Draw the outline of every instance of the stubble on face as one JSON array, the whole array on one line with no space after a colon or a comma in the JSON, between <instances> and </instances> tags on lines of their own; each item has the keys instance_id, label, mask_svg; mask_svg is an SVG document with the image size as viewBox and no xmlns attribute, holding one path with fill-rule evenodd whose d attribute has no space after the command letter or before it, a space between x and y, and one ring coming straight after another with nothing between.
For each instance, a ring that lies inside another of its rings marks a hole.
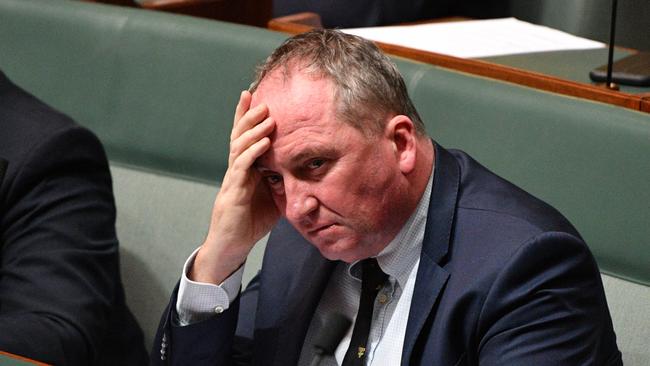
<instances>
[{"instance_id":1,"label":"stubble on face","mask_svg":"<svg viewBox=\"0 0 650 366\"><path fill-rule=\"evenodd\" d=\"M337 119L334 106L334 95L331 81L294 71L289 74L271 72L262 82L254 96L255 103L264 102L269 106L269 114L276 122L276 129L271 136L272 142L270 151L259 159L259 165L283 178L283 194L273 194L276 205L293 226L328 259L338 259L350 262L378 254L399 231L403 215L399 203L405 193L404 181L400 174L391 141L381 134L368 136L352 126ZM295 205L303 205L307 200L315 200L314 209L307 213L299 215L293 210ZM326 161L322 170L313 172L305 167L312 163L314 159Z\"/></svg>"}]
</instances>

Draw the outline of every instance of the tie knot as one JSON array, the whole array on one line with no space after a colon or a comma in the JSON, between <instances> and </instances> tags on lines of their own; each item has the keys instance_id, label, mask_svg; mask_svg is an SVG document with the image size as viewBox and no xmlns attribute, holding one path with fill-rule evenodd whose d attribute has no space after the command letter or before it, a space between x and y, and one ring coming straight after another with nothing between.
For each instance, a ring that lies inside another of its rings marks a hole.
<instances>
[{"instance_id":1,"label":"tie knot","mask_svg":"<svg viewBox=\"0 0 650 366\"><path fill-rule=\"evenodd\" d=\"M382 270L377 261L376 258L368 258L363 261L362 266L362 291L369 291L375 293L379 291L386 280L387 276Z\"/></svg>"}]
</instances>

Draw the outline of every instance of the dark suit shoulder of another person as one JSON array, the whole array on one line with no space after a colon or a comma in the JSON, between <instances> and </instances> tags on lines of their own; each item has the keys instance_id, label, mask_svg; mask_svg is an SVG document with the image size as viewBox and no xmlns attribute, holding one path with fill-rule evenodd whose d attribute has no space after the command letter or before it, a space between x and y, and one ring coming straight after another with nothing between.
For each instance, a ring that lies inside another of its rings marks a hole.
<instances>
[{"instance_id":1,"label":"dark suit shoulder of another person","mask_svg":"<svg viewBox=\"0 0 650 366\"><path fill-rule=\"evenodd\" d=\"M105 153L98 139L89 131L19 88L0 72L0 157L7 167L0 184L0 328L0 350L59 365L139 365L147 362L142 333L126 306L120 278L118 244L115 231L115 210L111 178Z\"/></svg>"}]
</instances>

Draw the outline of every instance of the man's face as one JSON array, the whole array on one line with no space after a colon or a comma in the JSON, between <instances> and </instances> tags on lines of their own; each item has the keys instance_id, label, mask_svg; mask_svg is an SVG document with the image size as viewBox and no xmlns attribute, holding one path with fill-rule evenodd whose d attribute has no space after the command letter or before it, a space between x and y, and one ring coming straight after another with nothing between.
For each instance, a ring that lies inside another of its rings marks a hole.
<instances>
[{"instance_id":1,"label":"man's face","mask_svg":"<svg viewBox=\"0 0 650 366\"><path fill-rule=\"evenodd\" d=\"M277 208L304 237L319 249L323 256L329 259L338 259L350 262L375 255L396 235L403 221L394 217L403 217L399 203L405 193L404 179L399 168L394 144L387 133L368 137L355 128L337 119L333 101L334 97L332 83L327 79L318 78L295 71L286 80L280 71L275 71L264 79L253 96L252 107L261 103L267 104L270 116L276 122L276 128L270 137L272 142L270 149L255 163L270 190Z\"/></svg>"}]
</instances>

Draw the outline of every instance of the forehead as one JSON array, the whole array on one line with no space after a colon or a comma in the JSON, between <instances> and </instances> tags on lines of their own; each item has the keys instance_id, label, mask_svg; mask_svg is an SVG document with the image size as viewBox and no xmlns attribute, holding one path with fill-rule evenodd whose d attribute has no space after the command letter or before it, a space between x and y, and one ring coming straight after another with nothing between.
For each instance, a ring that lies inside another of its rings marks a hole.
<instances>
[{"instance_id":1,"label":"forehead","mask_svg":"<svg viewBox=\"0 0 650 366\"><path fill-rule=\"evenodd\" d=\"M310 74L297 67L293 67L287 70L277 69L268 74L262 81L253 95L251 108L263 102L269 107L269 114L280 124L289 124L297 120L304 120L326 112L333 112L334 89L332 83L329 79Z\"/></svg>"},{"instance_id":2,"label":"forehead","mask_svg":"<svg viewBox=\"0 0 650 366\"><path fill-rule=\"evenodd\" d=\"M329 124L338 124L334 114L333 91L332 83L327 79L302 72L294 68L286 73L281 70L276 70L269 74L260 84L252 98L251 107L264 103L269 107L269 115L276 122L276 128L271 138L276 140L302 129L307 129L311 130L330 127Z\"/></svg>"},{"instance_id":3,"label":"forehead","mask_svg":"<svg viewBox=\"0 0 650 366\"><path fill-rule=\"evenodd\" d=\"M337 145L336 140L340 141L341 134L349 134L350 125L338 121L334 107L334 95L332 82L328 79L308 74L295 69L286 74L281 70L276 70L266 76L253 95L251 107L264 103L269 107L269 115L275 122L276 128L270 137L272 142L270 150L258 160L258 164L265 166L273 166L290 162L312 152L333 149Z\"/></svg>"}]
</instances>

